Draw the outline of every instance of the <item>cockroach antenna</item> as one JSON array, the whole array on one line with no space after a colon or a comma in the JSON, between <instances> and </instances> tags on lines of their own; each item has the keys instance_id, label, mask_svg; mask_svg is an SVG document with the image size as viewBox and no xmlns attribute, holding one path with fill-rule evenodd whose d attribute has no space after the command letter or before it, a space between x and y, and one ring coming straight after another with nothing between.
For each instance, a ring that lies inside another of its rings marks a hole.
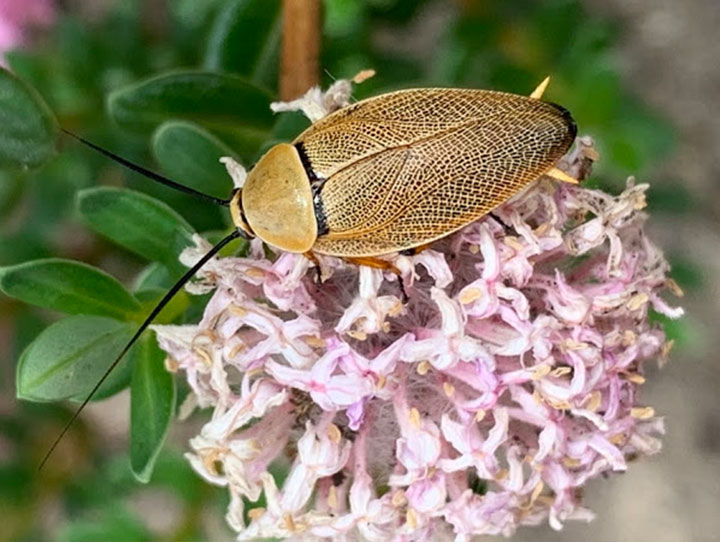
<instances>
[{"instance_id":1,"label":"cockroach antenna","mask_svg":"<svg viewBox=\"0 0 720 542\"><path fill-rule=\"evenodd\" d=\"M101 386L141 335L180 289L213 257L227 244L244 235L241 231L237 229L224 238L213 247L191 268L175 283L145 319L132 337L93 388L56 438L40 463L38 469L42 469L57 446L74 422ZM78 135L63 128L62 131L76 140L116 162L154 181L179 191L221 206L229 207L230 199L226 200L203 193L178 183L132 162Z\"/></svg>"},{"instance_id":2,"label":"cockroach antenna","mask_svg":"<svg viewBox=\"0 0 720 542\"><path fill-rule=\"evenodd\" d=\"M227 244L243 235L241 231L236 229L216 244L193 266L175 283L145 319L132 337L93 388L56 438L38 466L38 470L41 470L59 443L77 418L110 374L141 335L145 331L155 318L182 287L213 257Z\"/></svg>"},{"instance_id":3,"label":"cockroach antenna","mask_svg":"<svg viewBox=\"0 0 720 542\"><path fill-rule=\"evenodd\" d=\"M231 203L229 199L218 198L178 183L159 174L132 162L68 130L61 127L62 132L73 138L88 147L96 151L127 168L146 177L151 180L176 190L213 203L218 205L227 207Z\"/></svg>"}]
</instances>

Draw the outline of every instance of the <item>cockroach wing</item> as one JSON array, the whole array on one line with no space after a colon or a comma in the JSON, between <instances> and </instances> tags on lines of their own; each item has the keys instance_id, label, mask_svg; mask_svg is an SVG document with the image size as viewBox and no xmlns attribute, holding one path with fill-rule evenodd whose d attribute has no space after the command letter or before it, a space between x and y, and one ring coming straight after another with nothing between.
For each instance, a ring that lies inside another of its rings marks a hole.
<instances>
[{"instance_id":1,"label":"cockroach wing","mask_svg":"<svg viewBox=\"0 0 720 542\"><path fill-rule=\"evenodd\" d=\"M320 191L320 200L328 231L318 237L313 251L340 256L372 256L418 246L440 238L479 218L511 197L551 167L572 143L576 134L575 124L567 111L558 106L527 97L490 91L451 89L417 89L378 96L343 109L315 123L298 138L314 176L325 181Z\"/></svg>"}]
</instances>

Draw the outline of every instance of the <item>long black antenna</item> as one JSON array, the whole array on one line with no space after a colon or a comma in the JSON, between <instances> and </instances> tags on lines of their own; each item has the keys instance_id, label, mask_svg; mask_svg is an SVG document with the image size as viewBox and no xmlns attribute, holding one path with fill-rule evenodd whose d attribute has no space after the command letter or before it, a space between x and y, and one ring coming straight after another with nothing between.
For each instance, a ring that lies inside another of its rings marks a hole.
<instances>
[{"instance_id":1,"label":"long black antenna","mask_svg":"<svg viewBox=\"0 0 720 542\"><path fill-rule=\"evenodd\" d=\"M174 296L195 274L198 270L230 242L242 236L241 232L236 229L211 248L208 252L174 284L143 322L133 336L96 384L65 426L41 461L37 470L41 470L65 434L110 374L128 351L156 317Z\"/></svg>"},{"instance_id":2,"label":"long black antenna","mask_svg":"<svg viewBox=\"0 0 720 542\"><path fill-rule=\"evenodd\" d=\"M230 200L218 198L198 191L194 189L178 183L163 176L125 159L116 154L93 143L80 136L61 127L62 132L118 163L154 181L179 191L213 203L217 205L228 207Z\"/></svg>"}]
</instances>

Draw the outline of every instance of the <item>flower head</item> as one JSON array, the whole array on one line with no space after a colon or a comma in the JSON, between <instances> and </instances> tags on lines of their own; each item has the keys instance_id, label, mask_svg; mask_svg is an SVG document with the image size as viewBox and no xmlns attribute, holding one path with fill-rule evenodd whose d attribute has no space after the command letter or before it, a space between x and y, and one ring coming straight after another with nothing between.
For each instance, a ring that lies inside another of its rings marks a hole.
<instances>
[{"instance_id":1,"label":"flower head","mask_svg":"<svg viewBox=\"0 0 720 542\"><path fill-rule=\"evenodd\" d=\"M592 518L581 502L581 486L600 474L627 469L627 457L658 452L663 420L639 400L644 362L668 353L663 331L648 321L651 309L675 318L683 313L662 300L659 293L670 284L663 254L644 236L644 194L648 187L630 181L619 196L543 178L489 215L414 256L394 255L391 262L402 271L407 297L402 297L396 275L320 256L325 282L318 283L311 263L303 255L277 254L268 257L257 239L247 257L212 260L201 272L195 290L216 290L199 325L155 327L162 347L186 375L198 404L216 409L199 436L191 441L190 463L211 483L227 486L232 496L227 518L242 540L265 537L317 540L414 541L452 537L463 542L477 535L511 535L518 527L547 521L558 530L566 520ZM327 96L315 91L304 100L277 108L300 107L315 117L347 102L347 87L339 83ZM596 155L589 138L582 138L558 166L578 177ZM272 462L290 465L284 483L269 473ZM182 256L188 264L208 249L203 240ZM264 493L268 506L249 510L247 525L243 507ZM233 176L241 183L245 173L230 163Z\"/></svg>"}]
</instances>

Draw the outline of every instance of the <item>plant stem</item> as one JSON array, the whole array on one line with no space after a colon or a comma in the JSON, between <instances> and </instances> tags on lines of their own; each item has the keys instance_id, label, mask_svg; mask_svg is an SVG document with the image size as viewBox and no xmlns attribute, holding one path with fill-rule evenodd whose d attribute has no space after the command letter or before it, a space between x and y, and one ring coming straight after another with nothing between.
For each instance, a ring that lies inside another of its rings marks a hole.
<instances>
[{"instance_id":1,"label":"plant stem","mask_svg":"<svg viewBox=\"0 0 720 542\"><path fill-rule=\"evenodd\" d=\"M291 100L302 95L311 87L319 83L319 58L321 38L321 0L283 0L282 54L279 87L281 100Z\"/></svg>"}]
</instances>

